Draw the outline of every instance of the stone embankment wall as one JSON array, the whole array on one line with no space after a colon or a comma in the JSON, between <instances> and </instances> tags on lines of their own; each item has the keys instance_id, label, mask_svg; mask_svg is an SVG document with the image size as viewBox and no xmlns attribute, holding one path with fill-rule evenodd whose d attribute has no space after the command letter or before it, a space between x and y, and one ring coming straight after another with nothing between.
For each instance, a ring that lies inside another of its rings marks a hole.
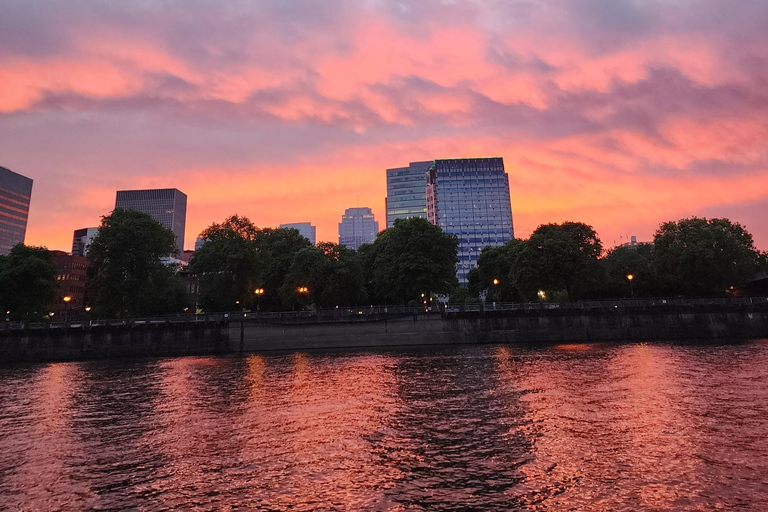
<instances>
[{"instance_id":1,"label":"stone embankment wall","mask_svg":"<svg viewBox=\"0 0 768 512\"><path fill-rule=\"evenodd\" d=\"M68 361L135 357L196 355L224 353L230 352L227 322L173 322L139 323L127 321L123 323L112 323L108 325L90 325L86 323L65 328L61 326L42 329L9 330L0 332L0 362L37 361Z\"/></svg>"},{"instance_id":2,"label":"stone embankment wall","mask_svg":"<svg viewBox=\"0 0 768 512\"><path fill-rule=\"evenodd\" d=\"M254 351L332 349L473 343L505 343L753 339L768 338L768 302L753 304L732 304L640 307L562 308L552 305L547 308L497 311L452 312L447 314L407 315L394 318L356 318L352 321L317 321L310 317L297 321L253 317L212 320L203 322L168 321L142 323L134 321L104 325L89 325L23 330L0 330L0 362L74 360L127 357L219 354Z\"/></svg>"}]
</instances>

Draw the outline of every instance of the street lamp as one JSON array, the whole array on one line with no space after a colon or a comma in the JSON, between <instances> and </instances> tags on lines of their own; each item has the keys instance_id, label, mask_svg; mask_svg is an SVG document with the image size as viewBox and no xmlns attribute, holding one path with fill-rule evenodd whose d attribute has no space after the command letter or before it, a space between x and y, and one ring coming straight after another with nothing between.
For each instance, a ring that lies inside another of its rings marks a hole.
<instances>
[{"instance_id":1,"label":"street lamp","mask_svg":"<svg viewBox=\"0 0 768 512\"><path fill-rule=\"evenodd\" d=\"M261 310L260 309L260 299L263 294L264 294L264 289L262 288L257 288L253 291L257 297L257 311Z\"/></svg>"},{"instance_id":2,"label":"street lamp","mask_svg":"<svg viewBox=\"0 0 768 512\"><path fill-rule=\"evenodd\" d=\"M626 277L629 282L631 294L631 298L634 299L633 282L634 277L633 274L627 274Z\"/></svg>"},{"instance_id":3,"label":"street lamp","mask_svg":"<svg viewBox=\"0 0 768 512\"><path fill-rule=\"evenodd\" d=\"M64 322L66 323L68 319L68 309L69 303L72 299L73 298L69 295L65 295L62 300L64 301L65 305L65 313Z\"/></svg>"},{"instance_id":4,"label":"street lamp","mask_svg":"<svg viewBox=\"0 0 768 512\"><path fill-rule=\"evenodd\" d=\"M493 282L494 285L499 285L500 281L498 279L494 278L492 282Z\"/></svg>"},{"instance_id":5,"label":"street lamp","mask_svg":"<svg viewBox=\"0 0 768 512\"><path fill-rule=\"evenodd\" d=\"M546 299L546 294L544 290L539 290L537 294L538 296L541 301L545 301Z\"/></svg>"}]
</instances>

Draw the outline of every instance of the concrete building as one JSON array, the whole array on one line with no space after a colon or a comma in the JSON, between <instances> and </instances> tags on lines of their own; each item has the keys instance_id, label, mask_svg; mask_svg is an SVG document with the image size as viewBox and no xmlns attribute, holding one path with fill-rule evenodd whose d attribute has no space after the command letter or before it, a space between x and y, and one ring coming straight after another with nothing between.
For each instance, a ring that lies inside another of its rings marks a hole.
<instances>
[{"instance_id":1,"label":"concrete building","mask_svg":"<svg viewBox=\"0 0 768 512\"><path fill-rule=\"evenodd\" d=\"M478 257L483 248L490 246L501 246L514 237L512 218L508 175L505 171L502 158L473 158L459 159L435 160L428 170L426 191L428 220L442 228L444 232L457 236L459 241L457 271L457 276L461 285L466 285L468 272L476 266Z\"/></svg>"},{"instance_id":2,"label":"concrete building","mask_svg":"<svg viewBox=\"0 0 768 512\"><path fill-rule=\"evenodd\" d=\"M80 312L85 308L85 290L88 265L88 260L84 256L72 255L62 251L50 251L57 268L57 279L59 286L59 298L55 303L50 306L50 310L56 314L66 310L71 313ZM64 301L66 296L70 297L69 303Z\"/></svg>"},{"instance_id":3,"label":"concrete building","mask_svg":"<svg viewBox=\"0 0 768 512\"><path fill-rule=\"evenodd\" d=\"M87 249L93 239L98 234L99 228L83 228L74 231L72 249L71 253L75 256L87 256Z\"/></svg>"},{"instance_id":4,"label":"concrete building","mask_svg":"<svg viewBox=\"0 0 768 512\"><path fill-rule=\"evenodd\" d=\"M117 191L115 208L131 209L147 213L175 234L179 253L183 253L184 247L185 225L186 218L187 196L177 189L153 189L149 190L135 190Z\"/></svg>"},{"instance_id":5,"label":"concrete building","mask_svg":"<svg viewBox=\"0 0 768 512\"><path fill-rule=\"evenodd\" d=\"M434 161L426 161L422 162L411 162L408 167L386 169L387 181L387 196L385 200L385 204L387 219L387 228L393 227L394 221L400 218L409 218L414 217L427 218L426 195L426 173Z\"/></svg>"},{"instance_id":6,"label":"concrete building","mask_svg":"<svg viewBox=\"0 0 768 512\"><path fill-rule=\"evenodd\" d=\"M207 239L201 237L197 237L195 242L194 251L198 251L205 243Z\"/></svg>"},{"instance_id":7,"label":"concrete building","mask_svg":"<svg viewBox=\"0 0 768 512\"><path fill-rule=\"evenodd\" d=\"M0 166L0 255L5 255L9 253L12 247L19 243L24 243L27 226L33 180Z\"/></svg>"},{"instance_id":8,"label":"concrete building","mask_svg":"<svg viewBox=\"0 0 768 512\"><path fill-rule=\"evenodd\" d=\"M347 248L355 250L362 244L375 241L378 231L378 223L375 219L371 209L366 207L348 208L342 217L342 221L338 224L339 236L339 245L345 245Z\"/></svg>"},{"instance_id":9,"label":"concrete building","mask_svg":"<svg viewBox=\"0 0 768 512\"><path fill-rule=\"evenodd\" d=\"M279 225L280 228L290 228L297 229L300 233L303 236L309 240L313 246L316 245L316 227L308 222L303 222L301 223L288 223Z\"/></svg>"}]
</instances>

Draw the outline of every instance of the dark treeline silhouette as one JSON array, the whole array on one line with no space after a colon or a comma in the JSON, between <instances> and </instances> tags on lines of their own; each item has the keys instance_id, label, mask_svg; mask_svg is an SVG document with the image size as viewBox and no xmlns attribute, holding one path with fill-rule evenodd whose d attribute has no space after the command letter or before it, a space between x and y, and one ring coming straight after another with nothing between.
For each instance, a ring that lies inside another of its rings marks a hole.
<instances>
[{"instance_id":1,"label":"dark treeline silhouette","mask_svg":"<svg viewBox=\"0 0 768 512\"><path fill-rule=\"evenodd\" d=\"M738 293L740 286L761 270L768 271L768 257L756 249L751 235L740 224L724 219L692 218L661 224L651 243L622 246L605 251L593 227L579 222L540 225L527 240L514 239L502 246L484 248L465 288L458 286L455 271L458 241L424 219L398 219L392 228L382 231L374 242L353 250L327 241L314 246L295 229L259 229L249 219L235 215L207 227L201 235L206 240L186 269L162 260L177 252L173 233L146 214L118 208L105 217L88 250L89 267L86 294L95 316L138 316L189 312L199 308L206 312L244 310L271 311L387 304L428 304L437 295L449 295L452 302L487 300L505 302L547 300L553 301L661 296L710 297ZM47 305L59 297L55 265L46 249L19 245L6 256L0 256L0 307L15 319L30 320L44 316ZM188 293L190 288L197 288L197 295Z\"/></svg>"}]
</instances>

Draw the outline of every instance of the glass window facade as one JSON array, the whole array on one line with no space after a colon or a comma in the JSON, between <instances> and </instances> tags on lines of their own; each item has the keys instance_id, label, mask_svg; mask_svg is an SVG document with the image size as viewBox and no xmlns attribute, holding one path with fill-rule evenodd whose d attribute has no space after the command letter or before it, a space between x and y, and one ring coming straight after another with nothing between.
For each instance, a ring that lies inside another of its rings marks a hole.
<instances>
[{"instance_id":1,"label":"glass window facade","mask_svg":"<svg viewBox=\"0 0 768 512\"><path fill-rule=\"evenodd\" d=\"M98 234L99 228L84 228L74 231L72 249L72 256L86 256L88 246L89 246L93 239Z\"/></svg>"},{"instance_id":2,"label":"glass window facade","mask_svg":"<svg viewBox=\"0 0 768 512\"><path fill-rule=\"evenodd\" d=\"M167 228L175 233L180 255L184 252L184 243L187 200L187 195L176 189L155 189L153 190L139 190L117 191L115 208L131 209L147 213Z\"/></svg>"},{"instance_id":3,"label":"glass window facade","mask_svg":"<svg viewBox=\"0 0 768 512\"><path fill-rule=\"evenodd\" d=\"M375 219L371 209L366 207L348 208L342 217L342 221L338 224L339 234L339 244L344 245L350 249L356 250L361 245L365 243L371 243L375 240L378 233L378 223Z\"/></svg>"},{"instance_id":4,"label":"glass window facade","mask_svg":"<svg viewBox=\"0 0 768 512\"><path fill-rule=\"evenodd\" d=\"M5 255L9 253L12 247L19 243L24 243L27 226L33 180L0 166L0 255Z\"/></svg>"},{"instance_id":5,"label":"glass window facade","mask_svg":"<svg viewBox=\"0 0 768 512\"><path fill-rule=\"evenodd\" d=\"M427 218L426 199L426 172L434 161L412 162L408 167L387 169L387 191L386 204L387 228L393 227L395 219L415 217Z\"/></svg>"},{"instance_id":6,"label":"glass window facade","mask_svg":"<svg viewBox=\"0 0 768 512\"><path fill-rule=\"evenodd\" d=\"M288 223L279 225L280 228L288 228L297 229L301 235L308 239L312 245L316 245L316 227L308 222L304 222L300 223Z\"/></svg>"},{"instance_id":7,"label":"glass window facade","mask_svg":"<svg viewBox=\"0 0 768 512\"><path fill-rule=\"evenodd\" d=\"M468 272L476 266L480 252L487 246L501 246L514 237L510 199L508 175L505 171L502 158L466 159L437 160L430 166L427 178L426 195L428 220L440 226L446 233L457 236L459 242L458 253L457 274L460 284L466 285Z\"/></svg>"}]
</instances>

